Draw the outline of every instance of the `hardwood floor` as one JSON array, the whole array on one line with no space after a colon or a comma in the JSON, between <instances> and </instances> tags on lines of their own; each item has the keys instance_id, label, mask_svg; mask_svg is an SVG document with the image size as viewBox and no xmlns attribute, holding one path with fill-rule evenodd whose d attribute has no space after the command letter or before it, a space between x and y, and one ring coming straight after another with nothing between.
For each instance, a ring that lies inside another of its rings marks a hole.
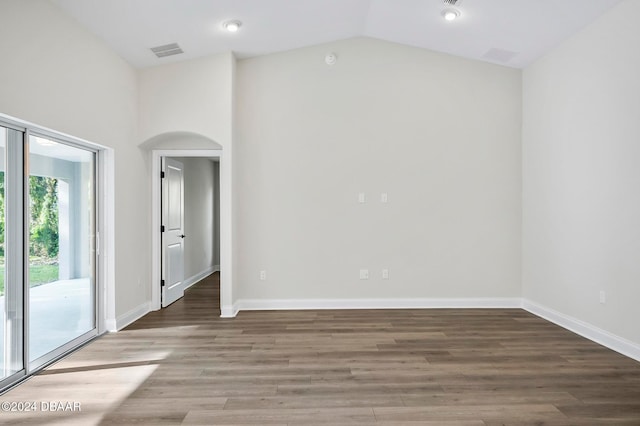
<instances>
[{"instance_id":1,"label":"hardwood floor","mask_svg":"<svg viewBox=\"0 0 640 426\"><path fill-rule=\"evenodd\" d=\"M640 425L640 364L521 310L369 310L242 312L234 319L219 319L217 274L192 287L184 298L163 311L153 312L117 334L105 335L1 397L0 401L80 402L81 412L0 412L0 424L151 424L220 424L339 425L345 424L432 425Z\"/></svg>"}]
</instances>

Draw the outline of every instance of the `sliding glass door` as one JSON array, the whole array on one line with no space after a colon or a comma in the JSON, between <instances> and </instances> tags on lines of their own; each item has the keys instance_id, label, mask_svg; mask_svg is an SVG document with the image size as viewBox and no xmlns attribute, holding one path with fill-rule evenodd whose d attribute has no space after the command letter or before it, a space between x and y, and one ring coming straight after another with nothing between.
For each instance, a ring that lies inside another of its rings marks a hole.
<instances>
[{"instance_id":1,"label":"sliding glass door","mask_svg":"<svg viewBox=\"0 0 640 426\"><path fill-rule=\"evenodd\" d=\"M0 122L0 320L0 389L38 369L97 334L97 308L95 230L96 226L96 152L73 142L37 134L28 128L13 128Z\"/></svg>"},{"instance_id":2,"label":"sliding glass door","mask_svg":"<svg viewBox=\"0 0 640 426\"><path fill-rule=\"evenodd\" d=\"M23 307L24 294L22 284L22 208L22 182L20 167L15 168L16 162L20 165L22 154L23 132L0 125L0 316L1 320L0 329L0 382L23 370L24 366L23 338L24 334Z\"/></svg>"},{"instance_id":3,"label":"sliding glass door","mask_svg":"<svg viewBox=\"0 0 640 426\"><path fill-rule=\"evenodd\" d=\"M32 362L93 330L96 324L95 311L94 246L95 186L95 153L42 137L29 136L29 177L28 182L29 216L28 275L29 291L29 361Z\"/></svg>"}]
</instances>

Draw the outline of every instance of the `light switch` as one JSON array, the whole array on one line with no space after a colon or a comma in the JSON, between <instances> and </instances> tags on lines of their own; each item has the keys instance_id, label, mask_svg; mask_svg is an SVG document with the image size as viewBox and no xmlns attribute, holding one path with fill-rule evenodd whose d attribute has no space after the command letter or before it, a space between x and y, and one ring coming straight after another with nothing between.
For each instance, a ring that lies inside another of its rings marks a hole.
<instances>
[{"instance_id":1,"label":"light switch","mask_svg":"<svg viewBox=\"0 0 640 426\"><path fill-rule=\"evenodd\" d=\"M381 203L388 203L388 194L386 193L381 193L380 199Z\"/></svg>"},{"instance_id":2,"label":"light switch","mask_svg":"<svg viewBox=\"0 0 640 426\"><path fill-rule=\"evenodd\" d=\"M360 203L364 203L366 202L365 193L361 192L358 195L358 202Z\"/></svg>"}]
</instances>

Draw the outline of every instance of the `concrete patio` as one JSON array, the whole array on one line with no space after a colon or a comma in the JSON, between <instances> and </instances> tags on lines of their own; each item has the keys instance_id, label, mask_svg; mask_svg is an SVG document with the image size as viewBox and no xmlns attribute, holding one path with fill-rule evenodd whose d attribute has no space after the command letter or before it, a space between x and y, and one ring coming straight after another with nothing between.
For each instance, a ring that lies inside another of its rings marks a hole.
<instances>
[{"instance_id":1,"label":"concrete patio","mask_svg":"<svg viewBox=\"0 0 640 426\"><path fill-rule=\"evenodd\" d=\"M93 328L94 324L94 293L88 278L68 280L60 280L30 288L30 324L31 330L29 343L31 354L30 359L34 360ZM0 297L0 318L5 319L5 295ZM0 369L4 364L4 350L0 350ZM0 342L4 342L4 324L0 329Z\"/></svg>"}]
</instances>

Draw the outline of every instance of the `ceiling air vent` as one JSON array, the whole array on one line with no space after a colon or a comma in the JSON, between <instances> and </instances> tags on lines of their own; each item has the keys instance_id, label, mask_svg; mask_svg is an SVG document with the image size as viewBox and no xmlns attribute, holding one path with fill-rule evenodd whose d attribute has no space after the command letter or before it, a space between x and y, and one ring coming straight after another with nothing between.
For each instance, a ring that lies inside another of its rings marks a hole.
<instances>
[{"instance_id":1,"label":"ceiling air vent","mask_svg":"<svg viewBox=\"0 0 640 426\"><path fill-rule=\"evenodd\" d=\"M184 53L177 43L173 43L165 45L151 48L152 52L159 58L174 55L180 54Z\"/></svg>"},{"instance_id":2,"label":"ceiling air vent","mask_svg":"<svg viewBox=\"0 0 640 426\"><path fill-rule=\"evenodd\" d=\"M489 60L494 61L505 63L509 62L509 61L519 54L515 52L503 49L495 48L490 48L482 57Z\"/></svg>"},{"instance_id":3,"label":"ceiling air vent","mask_svg":"<svg viewBox=\"0 0 640 426\"><path fill-rule=\"evenodd\" d=\"M443 0L444 4L445 4L448 6L459 6L462 1L463 0Z\"/></svg>"}]
</instances>

